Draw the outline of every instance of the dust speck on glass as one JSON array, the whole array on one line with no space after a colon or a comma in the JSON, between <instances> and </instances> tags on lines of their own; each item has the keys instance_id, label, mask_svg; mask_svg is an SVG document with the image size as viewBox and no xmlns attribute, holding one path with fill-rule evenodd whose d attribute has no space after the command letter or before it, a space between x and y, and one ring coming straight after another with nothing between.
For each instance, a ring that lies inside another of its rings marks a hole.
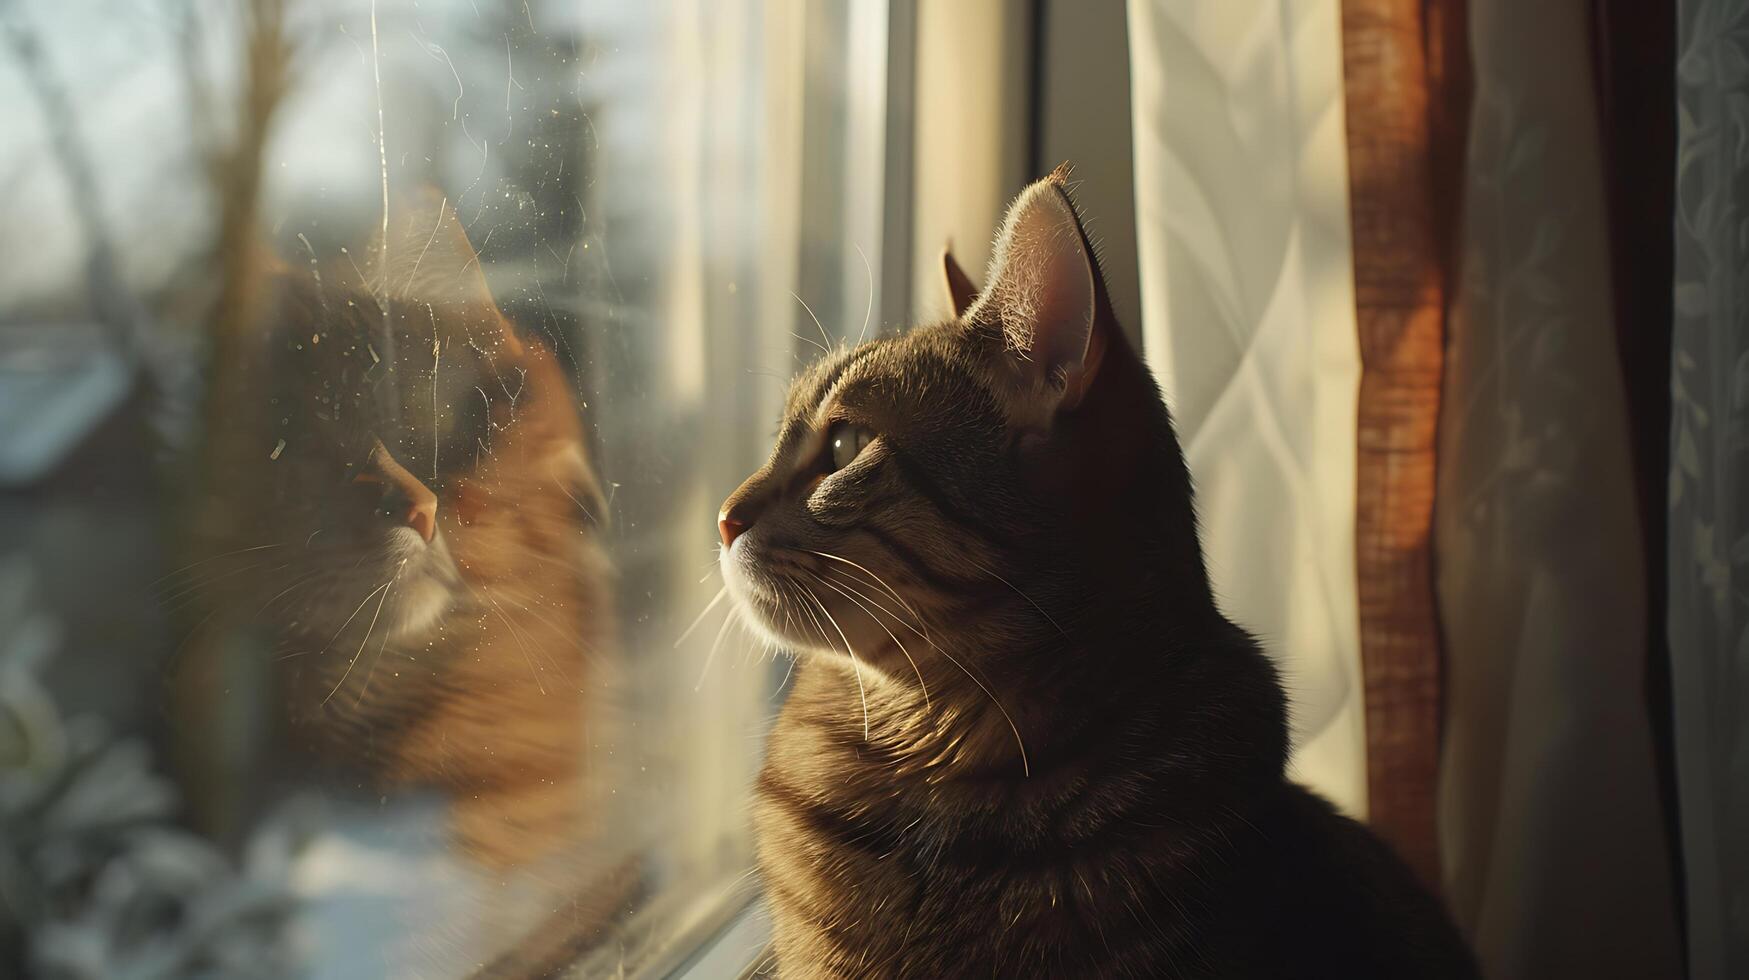
<instances>
[{"instance_id":1,"label":"dust speck on glass","mask_svg":"<svg viewBox=\"0 0 1749 980\"><path fill-rule=\"evenodd\" d=\"M561 0L166 0L65 4L31 0L0 9L0 182L8 202L0 260L0 975L67 978L659 975L686 963L749 958L758 945L745 798L786 666L727 619L715 571L717 502L763 457L789 374L825 347L879 328L885 197L887 4L728 1L662 3ZM833 451L848 462L869 436L847 428ZM715 934L749 950L706 953Z\"/></svg>"}]
</instances>

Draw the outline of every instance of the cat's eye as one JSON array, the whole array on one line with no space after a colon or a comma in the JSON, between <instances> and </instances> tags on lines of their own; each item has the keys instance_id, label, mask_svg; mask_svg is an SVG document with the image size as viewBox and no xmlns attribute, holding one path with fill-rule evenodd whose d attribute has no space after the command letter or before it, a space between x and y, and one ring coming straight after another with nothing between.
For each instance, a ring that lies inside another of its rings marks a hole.
<instances>
[{"instance_id":1,"label":"cat's eye","mask_svg":"<svg viewBox=\"0 0 1749 980\"><path fill-rule=\"evenodd\" d=\"M846 468L851 464L874 437L874 433L866 427L849 423L838 423L829 430L827 448L827 471L834 472Z\"/></svg>"}]
</instances>

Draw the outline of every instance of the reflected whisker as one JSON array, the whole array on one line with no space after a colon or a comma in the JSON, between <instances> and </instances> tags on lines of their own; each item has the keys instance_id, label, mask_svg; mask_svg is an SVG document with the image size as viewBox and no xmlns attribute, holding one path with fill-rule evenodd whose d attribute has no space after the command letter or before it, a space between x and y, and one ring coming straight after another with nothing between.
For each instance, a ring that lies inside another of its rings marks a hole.
<instances>
[{"instance_id":1,"label":"reflected whisker","mask_svg":"<svg viewBox=\"0 0 1749 980\"><path fill-rule=\"evenodd\" d=\"M559 638L561 643L590 655L598 654L599 650L587 641L580 633L579 626L566 627L561 625L531 606L516 600L523 599L537 604L542 601L540 596L513 589L509 590L500 588L496 594L505 601L548 627ZM556 657L543 652L541 658L549 669L557 673L568 682L571 677ZM525 629L524 635L529 635Z\"/></svg>"},{"instance_id":2,"label":"reflected whisker","mask_svg":"<svg viewBox=\"0 0 1749 980\"><path fill-rule=\"evenodd\" d=\"M322 571L315 571L307 574L298 579L264 603L256 611L254 615L258 617L277 601L299 587L313 583L322 576Z\"/></svg>"},{"instance_id":3,"label":"reflected whisker","mask_svg":"<svg viewBox=\"0 0 1749 980\"><path fill-rule=\"evenodd\" d=\"M543 695L548 693L539 675L539 670L529 649L522 633L503 610L499 603L491 595L483 584L479 586L480 593L492 607L494 611L505 624L517 642L519 649L528 665L539 692Z\"/></svg>"},{"instance_id":4,"label":"reflected whisker","mask_svg":"<svg viewBox=\"0 0 1749 980\"><path fill-rule=\"evenodd\" d=\"M381 593L381 597L363 639L336 684L323 699L321 704L326 705L345 683L365 647L383 608L395 578L391 577L370 594ZM339 635L351 621L353 617L349 617L335 637L337 639ZM358 608L361 610L363 605L371 597L368 595ZM356 609L353 616L357 615Z\"/></svg>"},{"instance_id":5,"label":"reflected whisker","mask_svg":"<svg viewBox=\"0 0 1749 980\"><path fill-rule=\"evenodd\" d=\"M283 543L273 543L238 549L198 560L166 573L149 584L155 586L192 569L212 562L239 555L273 548L284 547Z\"/></svg>"},{"instance_id":6,"label":"reflected whisker","mask_svg":"<svg viewBox=\"0 0 1749 980\"><path fill-rule=\"evenodd\" d=\"M211 571L169 590L159 597L159 603L169 607L198 593L207 587L223 580L242 575L264 566L266 562L259 562L239 569ZM273 567L270 571L278 571L289 567L289 563Z\"/></svg>"},{"instance_id":7,"label":"reflected whisker","mask_svg":"<svg viewBox=\"0 0 1749 980\"><path fill-rule=\"evenodd\" d=\"M377 653L374 657L365 679L355 700L355 707L360 706L374 676L374 671L379 664L390 638L390 631L385 629L385 634L380 643ZM385 592L384 597L385 601L389 593ZM366 641L368 641L369 633L367 629Z\"/></svg>"}]
</instances>

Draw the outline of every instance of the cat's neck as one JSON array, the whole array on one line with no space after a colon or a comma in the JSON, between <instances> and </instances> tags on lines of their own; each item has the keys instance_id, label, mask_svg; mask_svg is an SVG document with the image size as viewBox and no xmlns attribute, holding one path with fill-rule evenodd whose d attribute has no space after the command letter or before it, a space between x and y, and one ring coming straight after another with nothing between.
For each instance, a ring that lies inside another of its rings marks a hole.
<instances>
[{"instance_id":1,"label":"cat's neck","mask_svg":"<svg viewBox=\"0 0 1749 980\"><path fill-rule=\"evenodd\" d=\"M805 734L802 740L837 747L838 762L881 783L937 786L952 782L1029 781L1041 786L1084 769L1097 755L1112 751L1215 754L1261 779L1279 777L1285 760L1286 728L1282 694L1271 667L1252 641L1223 619L1218 626L1174 639L1144 629L1096 636L1097 645L1066 636L1015 652L934 646L916 656L916 674L906 662L890 672L832 657L810 657L800 665L782 726Z\"/></svg>"}]
</instances>

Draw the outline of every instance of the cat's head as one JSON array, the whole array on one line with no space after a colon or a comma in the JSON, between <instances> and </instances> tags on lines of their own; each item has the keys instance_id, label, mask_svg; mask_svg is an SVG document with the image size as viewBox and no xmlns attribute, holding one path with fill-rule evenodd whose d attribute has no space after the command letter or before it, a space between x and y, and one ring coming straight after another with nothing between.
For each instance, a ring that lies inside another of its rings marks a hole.
<instances>
[{"instance_id":1,"label":"cat's head","mask_svg":"<svg viewBox=\"0 0 1749 980\"><path fill-rule=\"evenodd\" d=\"M542 536L520 526L545 522L548 535L574 544L576 530L600 513L571 386L549 349L517 334L494 301L454 209L434 194L392 211L389 234L372 246L370 264L282 270L269 284L249 364L218 367L243 372L250 381L231 387L229 412L215 421L236 431L219 435L239 447L222 478L236 528L228 542L262 549L239 594L242 601L260 600L250 613L272 629L326 639L370 621L381 637L414 640L471 597L470 578L503 547L527 552Z\"/></svg>"},{"instance_id":2,"label":"cat's head","mask_svg":"<svg viewBox=\"0 0 1749 980\"><path fill-rule=\"evenodd\" d=\"M933 648L985 656L1062 647L1063 636L1084 647L1110 642L1112 630L1159 622L1158 595L1184 595L1177 621L1195 621L1213 609L1196 541L1188 478L1159 391L1115 322L1101 274L1061 170L1025 190L1010 208L997 239L986 284L979 293L949 255L943 259L956 317L824 357L795 382L770 460L725 501L720 515L721 567L731 593L754 624L782 646L830 654L854 652L860 664L901 680L942 668Z\"/></svg>"}]
</instances>

